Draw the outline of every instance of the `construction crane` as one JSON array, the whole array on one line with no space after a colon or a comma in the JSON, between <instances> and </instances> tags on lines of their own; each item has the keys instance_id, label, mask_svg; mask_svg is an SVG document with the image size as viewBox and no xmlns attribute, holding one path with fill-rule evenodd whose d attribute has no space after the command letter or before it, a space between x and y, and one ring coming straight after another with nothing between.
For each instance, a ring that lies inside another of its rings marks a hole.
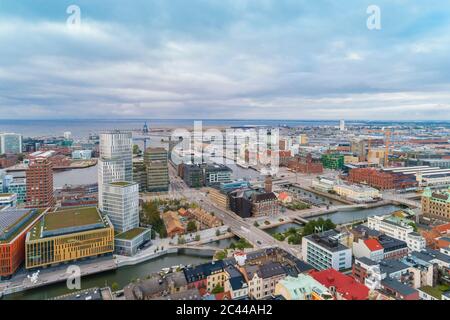
<instances>
[{"instance_id":1,"label":"construction crane","mask_svg":"<svg viewBox=\"0 0 450 320\"><path fill-rule=\"evenodd\" d=\"M389 158L390 148L391 138L393 134L398 134L393 132L390 128L384 128L381 130L368 130L367 133L384 133L385 138L384 139L385 146L384 161L384 165L386 168L389 164ZM371 139L369 136L368 141L368 150L370 150L371 144Z\"/></svg>"}]
</instances>

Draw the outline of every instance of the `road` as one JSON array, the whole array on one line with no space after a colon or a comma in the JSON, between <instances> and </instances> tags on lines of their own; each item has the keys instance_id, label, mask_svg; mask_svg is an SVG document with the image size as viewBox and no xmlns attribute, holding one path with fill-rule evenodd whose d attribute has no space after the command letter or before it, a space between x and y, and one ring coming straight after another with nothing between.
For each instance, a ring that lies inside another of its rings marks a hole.
<instances>
[{"instance_id":1,"label":"road","mask_svg":"<svg viewBox=\"0 0 450 320\"><path fill-rule=\"evenodd\" d=\"M284 242L280 242L264 231L254 226L252 221L247 221L230 211L217 206L207 197L206 193L199 190L189 188L182 179L178 177L175 169L171 166L169 166L170 186L168 197L178 198L183 197L190 201L198 203L204 210L215 213L231 230L231 232L242 238L246 239L256 247L271 247L276 246L285 250L298 257L301 257L301 247L299 246L290 245Z\"/></svg>"}]
</instances>

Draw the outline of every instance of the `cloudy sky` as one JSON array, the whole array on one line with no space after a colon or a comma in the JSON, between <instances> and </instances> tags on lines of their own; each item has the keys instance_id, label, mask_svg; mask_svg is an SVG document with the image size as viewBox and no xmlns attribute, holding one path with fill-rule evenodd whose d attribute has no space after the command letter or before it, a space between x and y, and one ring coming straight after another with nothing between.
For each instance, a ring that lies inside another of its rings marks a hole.
<instances>
[{"instance_id":1,"label":"cloudy sky","mask_svg":"<svg viewBox=\"0 0 450 320\"><path fill-rule=\"evenodd\" d=\"M132 0L83 0L0 0L0 117L4 119L105 118L218 119L341 119L406 120L450 120L450 4L440 0L369 0ZM381 30L368 30L367 25L367 7L374 4L381 8ZM81 25L77 27L67 25L67 7L73 4L81 9Z\"/></svg>"}]
</instances>

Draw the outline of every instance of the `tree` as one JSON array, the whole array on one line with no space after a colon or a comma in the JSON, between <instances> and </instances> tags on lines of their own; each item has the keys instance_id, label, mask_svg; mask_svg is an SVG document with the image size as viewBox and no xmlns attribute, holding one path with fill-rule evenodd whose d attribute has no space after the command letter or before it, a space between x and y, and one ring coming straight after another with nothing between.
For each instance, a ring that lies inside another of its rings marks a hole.
<instances>
[{"instance_id":1,"label":"tree","mask_svg":"<svg viewBox=\"0 0 450 320\"><path fill-rule=\"evenodd\" d=\"M194 220L190 220L187 225L187 231L190 232L196 232L197 230L197 226L195 221Z\"/></svg>"},{"instance_id":2,"label":"tree","mask_svg":"<svg viewBox=\"0 0 450 320\"><path fill-rule=\"evenodd\" d=\"M200 241L201 237L198 233L195 237L195 241Z\"/></svg>"},{"instance_id":3,"label":"tree","mask_svg":"<svg viewBox=\"0 0 450 320\"><path fill-rule=\"evenodd\" d=\"M111 286L111 290L114 292L119 290L119 284L117 282L113 282Z\"/></svg>"},{"instance_id":4,"label":"tree","mask_svg":"<svg viewBox=\"0 0 450 320\"><path fill-rule=\"evenodd\" d=\"M179 236L181 237L178 237L178 244L181 245L185 244L186 242L185 238L183 236Z\"/></svg>"},{"instance_id":5,"label":"tree","mask_svg":"<svg viewBox=\"0 0 450 320\"><path fill-rule=\"evenodd\" d=\"M217 284L213 289L211 292L212 294L216 294L223 293L224 291L224 287L220 286L220 284Z\"/></svg>"},{"instance_id":6,"label":"tree","mask_svg":"<svg viewBox=\"0 0 450 320\"><path fill-rule=\"evenodd\" d=\"M259 227L259 223L256 221L255 220L254 225L255 227Z\"/></svg>"},{"instance_id":7,"label":"tree","mask_svg":"<svg viewBox=\"0 0 450 320\"><path fill-rule=\"evenodd\" d=\"M219 229L218 228L215 233L217 238L218 237L222 234L221 233Z\"/></svg>"},{"instance_id":8,"label":"tree","mask_svg":"<svg viewBox=\"0 0 450 320\"><path fill-rule=\"evenodd\" d=\"M133 145L133 154L136 154L134 155L140 154L141 151L138 145L134 144L136 145Z\"/></svg>"}]
</instances>

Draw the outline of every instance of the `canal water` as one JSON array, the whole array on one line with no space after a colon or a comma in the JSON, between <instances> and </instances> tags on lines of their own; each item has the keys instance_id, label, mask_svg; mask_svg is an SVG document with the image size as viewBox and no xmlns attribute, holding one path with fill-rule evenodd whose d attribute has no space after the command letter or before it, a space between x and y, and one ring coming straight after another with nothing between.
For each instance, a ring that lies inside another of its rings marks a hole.
<instances>
[{"instance_id":1,"label":"canal water","mask_svg":"<svg viewBox=\"0 0 450 320\"><path fill-rule=\"evenodd\" d=\"M393 205L387 205L379 207L368 209L358 209L350 211L338 211L334 213L313 218L307 218L307 220L316 220L320 218L327 219L331 219L332 222L336 224L343 224L350 223L362 220L372 216L376 216L387 215L395 211L402 209L402 207Z\"/></svg>"},{"instance_id":2,"label":"canal water","mask_svg":"<svg viewBox=\"0 0 450 320\"><path fill-rule=\"evenodd\" d=\"M283 233L287 231L288 229L293 228L294 228L298 229L302 227L298 224L292 223L289 223L281 225L271 228L265 229L266 232L270 234Z\"/></svg>"},{"instance_id":3,"label":"canal water","mask_svg":"<svg viewBox=\"0 0 450 320\"><path fill-rule=\"evenodd\" d=\"M122 288L128 284L134 279L139 278L144 278L150 274L158 272L163 268L179 265L195 265L211 261L211 258L192 255L180 254L169 254L159 258L141 263L141 264L119 268L119 269L85 277L82 278L81 283L82 289L110 286L115 282ZM4 299L14 300L15 299L38 300L51 298L72 292L66 288L65 282L55 284L23 292L5 296ZM221 249L227 248L233 243L239 240L238 236L217 241L207 244L207 246L214 247Z\"/></svg>"},{"instance_id":4,"label":"canal water","mask_svg":"<svg viewBox=\"0 0 450 320\"><path fill-rule=\"evenodd\" d=\"M113 271L109 271L81 278L81 285L82 289L110 286L115 282L122 288L129 284L133 279L144 278L150 274L158 272L163 268L182 264L185 265L193 264L194 265L203 263L211 260L211 258L194 256L181 254L169 254L154 260L147 261L137 265L124 267L117 269ZM66 286L66 282L62 282L6 296L2 299L9 300L39 300L51 298L72 292Z\"/></svg>"}]
</instances>

